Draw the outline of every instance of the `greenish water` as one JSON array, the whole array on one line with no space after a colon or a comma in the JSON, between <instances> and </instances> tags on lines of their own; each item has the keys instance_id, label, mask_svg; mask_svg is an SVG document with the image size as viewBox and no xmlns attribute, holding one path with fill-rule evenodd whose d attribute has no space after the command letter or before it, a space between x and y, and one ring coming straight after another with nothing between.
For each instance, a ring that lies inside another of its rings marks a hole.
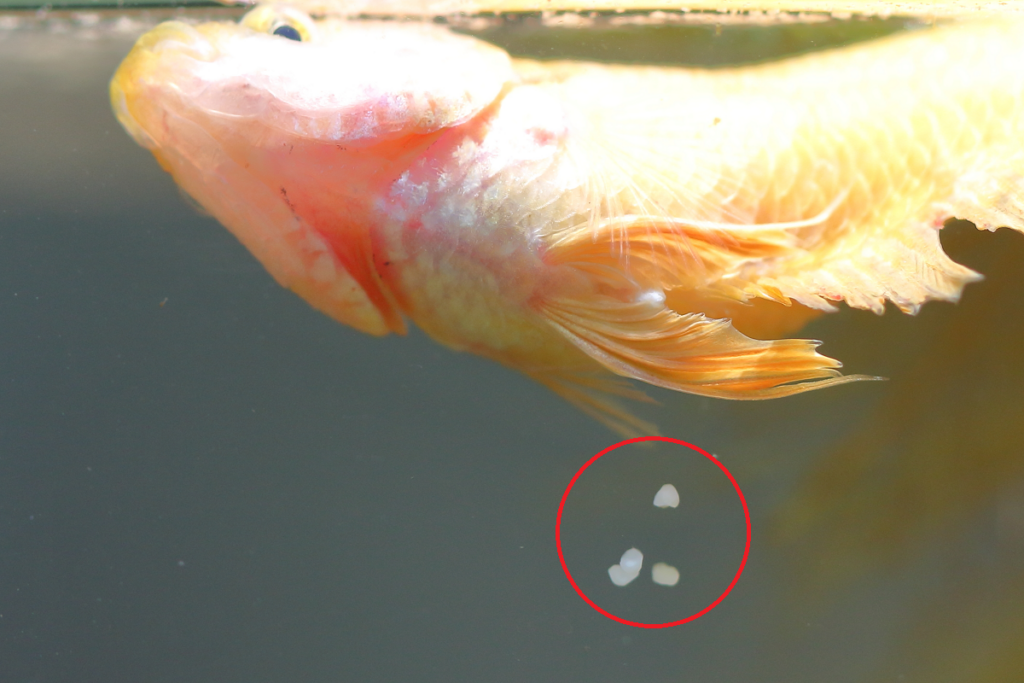
<instances>
[{"instance_id":1,"label":"greenish water","mask_svg":"<svg viewBox=\"0 0 1024 683\"><path fill-rule=\"evenodd\" d=\"M652 392L664 404L644 411L667 434L713 451L737 478L751 507L753 539L747 570L730 596L700 621L660 632L626 627L597 614L574 593L560 567L553 532L561 494L583 462L616 440L613 435L523 376L471 356L449 353L415 331L407 338L374 339L331 322L279 287L222 227L191 209L151 157L124 134L109 111L105 83L131 45L132 26L117 33L67 21L0 31L0 576L0 680L20 683L366 681L720 681L725 682L1012 681L1024 674L1024 413L1023 236L950 225L943 240L952 257L988 275L956 305L930 304L917 318L843 311L805 329L850 371L886 375L891 381L848 386L773 402L735 403ZM687 605L714 588L736 549L736 493L703 462L656 449L634 456L638 465L595 469L571 514L572 567L633 617ZM600 576L637 537L636 525L654 513L649 503L628 507L664 477L695 483L679 510L687 528L638 541L676 553L687 581L655 593L648 579L614 593ZM799 39L708 28L653 31L666 44L702 39L737 61L822 46L844 29L832 24ZM565 54L625 58L645 34L627 32L622 39L554 38ZM527 25L488 35L523 54L552 38ZM868 22L853 29L886 32L896 26Z\"/></svg>"}]
</instances>

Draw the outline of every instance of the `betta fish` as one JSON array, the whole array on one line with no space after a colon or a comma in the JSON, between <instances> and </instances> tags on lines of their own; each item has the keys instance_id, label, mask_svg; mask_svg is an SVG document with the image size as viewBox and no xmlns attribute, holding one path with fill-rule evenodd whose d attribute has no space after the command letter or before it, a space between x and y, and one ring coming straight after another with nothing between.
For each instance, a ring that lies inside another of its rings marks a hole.
<instances>
[{"instance_id":1,"label":"betta fish","mask_svg":"<svg viewBox=\"0 0 1024 683\"><path fill-rule=\"evenodd\" d=\"M141 37L110 83L112 105L121 124L191 196L231 231L280 283L332 318L372 335L403 334L412 322L446 347L487 357L531 376L622 434L653 432L619 400L645 398L628 380L721 399L767 399L869 378L839 373L840 362L817 353L817 341L785 338L838 303L882 313L888 301L909 314L929 300L956 301L965 285L981 276L945 255L938 234L947 218L967 219L982 229L1024 229L1024 29L1021 20L975 21L914 31L866 44L753 66L705 69L514 59L495 46L434 24L317 19L287 5L261 5L236 22L163 23Z\"/></svg>"}]
</instances>

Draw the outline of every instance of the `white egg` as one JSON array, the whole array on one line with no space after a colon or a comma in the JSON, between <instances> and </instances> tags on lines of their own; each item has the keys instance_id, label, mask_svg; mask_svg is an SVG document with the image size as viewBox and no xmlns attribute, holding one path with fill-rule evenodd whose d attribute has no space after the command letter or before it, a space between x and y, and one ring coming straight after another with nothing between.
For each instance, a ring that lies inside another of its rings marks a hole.
<instances>
[{"instance_id":1,"label":"white egg","mask_svg":"<svg viewBox=\"0 0 1024 683\"><path fill-rule=\"evenodd\" d=\"M658 562L652 567L652 580L657 584L667 586L674 586L678 583L680 576L679 571L674 567L665 563Z\"/></svg>"},{"instance_id":2,"label":"white egg","mask_svg":"<svg viewBox=\"0 0 1024 683\"><path fill-rule=\"evenodd\" d=\"M623 569L619 564L615 564L608 569L608 573L611 580L616 586L625 586L632 582L639 574L639 571L631 572Z\"/></svg>"},{"instance_id":3,"label":"white egg","mask_svg":"<svg viewBox=\"0 0 1024 683\"><path fill-rule=\"evenodd\" d=\"M658 507L663 508L671 507L674 508L678 507L680 500L677 489L671 484L665 484L659 489L654 498L653 504Z\"/></svg>"},{"instance_id":4,"label":"white egg","mask_svg":"<svg viewBox=\"0 0 1024 683\"><path fill-rule=\"evenodd\" d=\"M642 567L643 557L642 552L635 548L632 548L623 553L620 559L620 564L623 570L630 572L639 572Z\"/></svg>"}]
</instances>

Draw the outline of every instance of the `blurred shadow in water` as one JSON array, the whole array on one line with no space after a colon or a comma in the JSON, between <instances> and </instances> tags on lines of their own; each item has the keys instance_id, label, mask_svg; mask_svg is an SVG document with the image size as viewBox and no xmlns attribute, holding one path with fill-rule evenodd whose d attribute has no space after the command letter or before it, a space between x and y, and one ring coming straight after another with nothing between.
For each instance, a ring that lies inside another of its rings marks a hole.
<instances>
[{"instance_id":1,"label":"blurred shadow in water","mask_svg":"<svg viewBox=\"0 0 1024 683\"><path fill-rule=\"evenodd\" d=\"M921 328L902 337L914 345L900 354L901 366L890 371L890 385L859 428L831 446L822 461L811 467L775 515L774 541L787 556L797 580L799 602L818 611L854 587L886 577L921 592L889 669L898 674L910 661L928 673L921 678L934 681L1013 680L1024 671L1024 492L1024 420L1022 416L1024 365L1019 344L1024 337L1023 288L1020 282L1022 245L1018 235L978 233L970 224L948 225L944 244L953 257L988 275L986 282L971 288L957 308L921 316Z\"/></svg>"},{"instance_id":2,"label":"blurred shadow in water","mask_svg":"<svg viewBox=\"0 0 1024 683\"><path fill-rule=\"evenodd\" d=\"M956 305L931 304L917 318L846 311L818 320L805 331L851 371L887 375L888 383L866 383L765 403L732 403L659 393L663 408L648 411L667 433L715 452L737 477L750 502L755 534L748 569L726 602L698 622L666 631L633 630L603 618L578 599L561 572L554 546L555 516L563 488L586 459L615 440L611 434L523 377L474 357L449 353L415 332L408 338L373 339L336 325L275 284L227 232L183 203L169 177L118 128L106 103L106 81L131 44L126 37L21 29L0 32L0 576L0 680L9 681L557 681L1009 681L1024 677L1024 362L1018 349L1024 333L1024 238L952 225L943 240L952 256L988 275ZM724 483L688 503L711 535L731 527L726 510L735 493ZM663 473L623 467L604 491L608 511L623 503L619 493ZM622 554L622 538L609 529L605 553ZM584 529L589 543L601 545L602 526ZM712 560L697 551L691 569L708 569ZM713 40L743 42L727 29ZM821 46L812 39L782 51Z\"/></svg>"}]
</instances>

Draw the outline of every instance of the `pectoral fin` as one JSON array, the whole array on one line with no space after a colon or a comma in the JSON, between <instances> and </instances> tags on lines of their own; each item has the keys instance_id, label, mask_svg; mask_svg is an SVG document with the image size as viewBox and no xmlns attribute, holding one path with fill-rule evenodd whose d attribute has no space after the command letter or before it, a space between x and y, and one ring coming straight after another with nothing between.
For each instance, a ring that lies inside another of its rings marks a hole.
<instances>
[{"instance_id":1,"label":"pectoral fin","mask_svg":"<svg viewBox=\"0 0 1024 683\"><path fill-rule=\"evenodd\" d=\"M593 230L584 229L562 236L550 244L547 250L547 260L554 265L567 264L586 269L622 268L627 275L663 289L705 286L747 262L782 255L793 249L795 242L787 224L747 225L714 224L653 216L627 216L607 220Z\"/></svg>"},{"instance_id":2,"label":"pectoral fin","mask_svg":"<svg viewBox=\"0 0 1024 683\"><path fill-rule=\"evenodd\" d=\"M570 300L548 300L540 303L539 308L553 327L592 358L614 373L670 389L707 396L735 399L764 399L791 395L814 389L872 378L860 375L843 376L839 372L840 362L817 353L818 341L789 339L770 341L754 340L738 332L728 320L710 319L700 314L679 314L654 301L623 302L605 298L586 302Z\"/></svg>"},{"instance_id":3,"label":"pectoral fin","mask_svg":"<svg viewBox=\"0 0 1024 683\"><path fill-rule=\"evenodd\" d=\"M541 383L588 415L599 421L610 429L626 438L659 434L657 426L634 415L618 400L620 397L648 403L654 403L653 399L631 386L627 381L614 377L553 371L527 373L535 380Z\"/></svg>"}]
</instances>

